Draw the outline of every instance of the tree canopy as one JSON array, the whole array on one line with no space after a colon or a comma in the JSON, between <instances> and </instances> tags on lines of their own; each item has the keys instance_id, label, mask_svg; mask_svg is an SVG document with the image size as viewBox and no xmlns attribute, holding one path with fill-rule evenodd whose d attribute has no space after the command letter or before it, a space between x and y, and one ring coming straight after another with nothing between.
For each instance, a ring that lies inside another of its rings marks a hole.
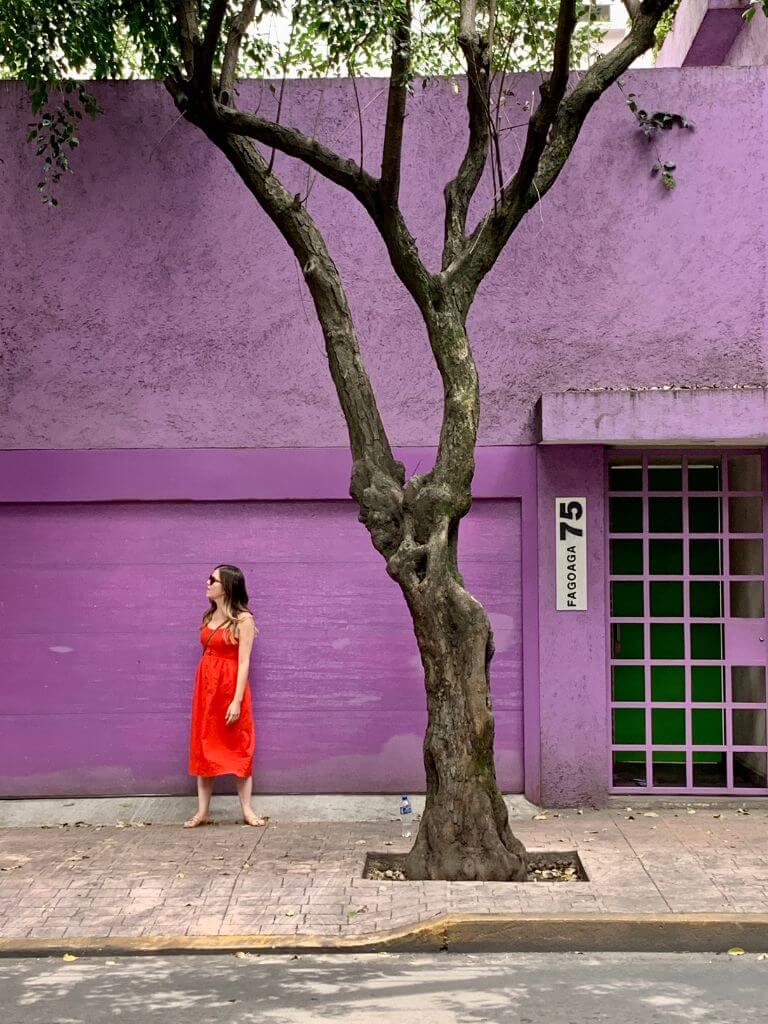
<instances>
[{"instance_id":1,"label":"tree canopy","mask_svg":"<svg viewBox=\"0 0 768 1024\"><path fill-rule=\"evenodd\" d=\"M0 0L0 76L23 81L28 87L32 110L38 117L28 134L43 160L39 189L45 202L56 205L55 186L70 168L69 151L79 145L76 124L85 115L95 116L101 111L86 81L140 78L164 79L182 59L172 13L174 5L166 0L56 0L44 5L35 0ZM403 15L405 0L260 0L240 46L238 76L260 78L354 76L391 73L392 38ZM492 0L478 10L478 22L484 32L495 37L494 68L497 72L546 68L554 46L559 0ZM423 0L414 7L407 78L463 73L463 57L456 38L456 3L451 0ZM578 64L598 45L601 34L593 3L577 4L578 23L572 38L572 60ZM196 6L202 24L208 17L212 0L202 0ZM214 58L213 69L219 73L222 53ZM239 8L230 3L230 15Z\"/></svg>"}]
</instances>

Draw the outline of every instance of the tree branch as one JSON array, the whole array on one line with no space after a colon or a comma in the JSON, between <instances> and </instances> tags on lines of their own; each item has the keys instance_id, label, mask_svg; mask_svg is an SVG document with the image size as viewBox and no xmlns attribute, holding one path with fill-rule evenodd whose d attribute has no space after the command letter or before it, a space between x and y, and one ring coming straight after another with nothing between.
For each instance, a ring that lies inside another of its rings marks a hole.
<instances>
[{"instance_id":1,"label":"tree branch","mask_svg":"<svg viewBox=\"0 0 768 1024\"><path fill-rule=\"evenodd\" d=\"M179 31L180 48L186 73L191 77L194 66L194 46L199 40L197 18L197 5L195 0L174 0L174 9Z\"/></svg>"},{"instance_id":2,"label":"tree branch","mask_svg":"<svg viewBox=\"0 0 768 1024\"><path fill-rule=\"evenodd\" d=\"M623 4L630 18L630 22L633 21L639 12L641 4L639 0L623 0Z\"/></svg>"},{"instance_id":3,"label":"tree branch","mask_svg":"<svg viewBox=\"0 0 768 1024\"><path fill-rule=\"evenodd\" d=\"M421 260L416 242L409 230L399 207L384 198L379 181L363 170L355 161L341 156L294 128L281 125L258 116L215 104L214 109L217 122L221 129L229 134L250 137L302 161L356 197L370 215L385 243L395 272L422 310L430 309L433 299L432 278Z\"/></svg>"},{"instance_id":4,"label":"tree branch","mask_svg":"<svg viewBox=\"0 0 768 1024\"><path fill-rule=\"evenodd\" d=\"M540 87L541 98L538 107L530 119L523 152L517 171L509 187L509 203L514 204L516 196L526 194L538 167L539 160L546 144L548 134L566 90L569 78L571 41L576 25L576 0L560 0L554 47L553 68L549 79L543 81Z\"/></svg>"},{"instance_id":5,"label":"tree branch","mask_svg":"<svg viewBox=\"0 0 768 1024\"><path fill-rule=\"evenodd\" d=\"M466 251L446 272L445 277L460 281L470 299L486 273L491 269L511 234L526 212L536 205L554 183L573 149L587 115L605 90L621 76L633 62L653 45L655 29L661 16L673 0L642 0L630 32L613 50L597 59L566 98L559 100L552 120L551 110L554 91L542 94L542 100L531 120L535 120L543 106L545 111L533 132L529 131L521 161L498 209L489 211L473 232ZM547 124L547 130L541 135L543 124ZM564 74L567 85L567 70Z\"/></svg>"},{"instance_id":6,"label":"tree branch","mask_svg":"<svg viewBox=\"0 0 768 1024\"><path fill-rule=\"evenodd\" d=\"M388 99L382 155L381 176L381 188L384 201L392 206L398 202L400 181L403 135L410 61L411 25L411 0L405 0L399 13L393 39Z\"/></svg>"},{"instance_id":7,"label":"tree branch","mask_svg":"<svg viewBox=\"0 0 768 1024\"><path fill-rule=\"evenodd\" d=\"M200 125L231 163L247 187L287 241L300 265L323 332L330 371L347 426L354 463L351 492L360 507L362 519L370 531L375 546L386 558L395 552L401 540L402 521L401 510L405 468L394 459L369 377L366 372L343 284L320 231L305 208L299 204L269 169L266 160L249 140Z\"/></svg>"},{"instance_id":8,"label":"tree branch","mask_svg":"<svg viewBox=\"0 0 768 1024\"><path fill-rule=\"evenodd\" d=\"M211 0L209 16L202 44L195 47L194 76L196 84L207 92L212 91L212 69L221 34L223 23L227 8L227 0Z\"/></svg>"},{"instance_id":9,"label":"tree branch","mask_svg":"<svg viewBox=\"0 0 768 1024\"><path fill-rule=\"evenodd\" d=\"M227 37L220 79L220 95L222 103L227 104L234 91L234 84L241 44L254 17L258 0L245 0L242 9L231 19Z\"/></svg>"},{"instance_id":10,"label":"tree branch","mask_svg":"<svg viewBox=\"0 0 768 1024\"><path fill-rule=\"evenodd\" d=\"M248 137L280 151L287 155L301 160L330 180L351 192L370 211L378 184L377 180L361 168L354 160L340 156L315 139L294 128L216 103L215 112L218 125L228 134Z\"/></svg>"},{"instance_id":11,"label":"tree branch","mask_svg":"<svg viewBox=\"0 0 768 1024\"><path fill-rule=\"evenodd\" d=\"M195 45L193 77L187 83L179 75L171 74L165 84L187 118L200 126L213 138L214 130L218 137L243 137L252 139L301 161L352 194L368 212L386 244L394 270L422 310L430 310L434 298L433 279L422 263L417 246L396 203L385 199L381 183L352 160L341 156L299 130L235 108L231 96L227 96L229 104L221 103L212 93L210 76L227 0L212 0L210 17L203 45ZM228 46L230 57L235 57L234 44Z\"/></svg>"},{"instance_id":12,"label":"tree branch","mask_svg":"<svg viewBox=\"0 0 768 1024\"><path fill-rule=\"evenodd\" d=\"M490 108L490 74L491 48L486 40L481 37L476 24L476 5L474 0L462 0L458 41L465 58L467 69L467 107L469 135L466 151L456 176L444 188L445 208L444 241L442 263L443 270L455 259L465 244L466 221L469 205L480 181L487 161L492 127Z\"/></svg>"}]
</instances>

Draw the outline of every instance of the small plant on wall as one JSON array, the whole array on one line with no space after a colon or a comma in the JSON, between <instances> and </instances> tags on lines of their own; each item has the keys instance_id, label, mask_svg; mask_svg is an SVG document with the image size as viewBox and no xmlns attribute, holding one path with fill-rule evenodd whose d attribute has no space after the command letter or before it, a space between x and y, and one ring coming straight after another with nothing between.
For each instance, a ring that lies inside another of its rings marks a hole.
<instances>
[{"instance_id":1,"label":"small plant on wall","mask_svg":"<svg viewBox=\"0 0 768 1024\"><path fill-rule=\"evenodd\" d=\"M649 143L654 146L656 159L651 168L651 175L660 175L660 182L666 190L671 191L676 187L677 181L675 176L676 166L675 162L662 159L657 139L660 132L669 131L676 127L682 129L693 130L696 126L682 114L663 111L649 112L639 106L637 94L632 92L625 95L627 106L635 118L640 129ZM619 88L624 92L622 83L618 81Z\"/></svg>"}]
</instances>

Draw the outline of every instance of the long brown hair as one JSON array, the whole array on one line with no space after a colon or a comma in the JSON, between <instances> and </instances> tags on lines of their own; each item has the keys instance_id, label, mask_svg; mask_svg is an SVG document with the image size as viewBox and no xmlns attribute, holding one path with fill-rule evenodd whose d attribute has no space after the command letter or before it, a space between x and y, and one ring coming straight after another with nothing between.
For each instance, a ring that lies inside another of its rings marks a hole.
<instances>
[{"instance_id":1,"label":"long brown hair","mask_svg":"<svg viewBox=\"0 0 768 1024\"><path fill-rule=\"evenodd\" d=\"M233 642L237 639L239 630L238 617L244 612L253 615L248 605L248 595L243 572L236 566L228 564L220 564L215 567L213 571L219 571L220 578L223 591L223 597L220 603L220 611L226 617L222 627L229 635ZM216 602L209 599L209 607L203 615L201 627L207 625L217 608Z\"/></svg>"}]
</instances>

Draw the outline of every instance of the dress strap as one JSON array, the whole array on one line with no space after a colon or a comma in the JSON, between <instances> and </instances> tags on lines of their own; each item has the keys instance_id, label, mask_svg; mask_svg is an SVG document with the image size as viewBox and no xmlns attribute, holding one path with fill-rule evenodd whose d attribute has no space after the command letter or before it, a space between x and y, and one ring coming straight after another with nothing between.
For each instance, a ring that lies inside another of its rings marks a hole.
<instances>
[{"instance_id":1,"label":"dress strap","mask_svg":"<svg viewBox=\"0 0 768 1024\"><path fill-rule=\"evenodd\" d=\"M208 637L203 645L203 653L208 645L212 637L217 630L220 629L223 623L221 623L211 631L209 627L210 632Z\"/></svg>"}]
</instances>

